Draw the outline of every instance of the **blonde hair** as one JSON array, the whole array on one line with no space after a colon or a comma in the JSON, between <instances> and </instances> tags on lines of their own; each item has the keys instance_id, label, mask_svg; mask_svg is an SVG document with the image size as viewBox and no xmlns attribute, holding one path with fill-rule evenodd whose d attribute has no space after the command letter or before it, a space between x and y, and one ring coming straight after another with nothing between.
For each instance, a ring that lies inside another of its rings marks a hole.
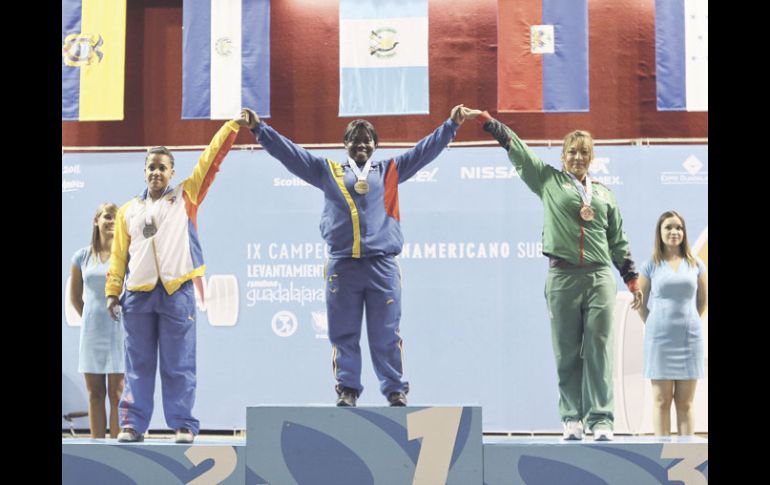
<instances>
[{"instance_id":1,"label":"blonde hair","mask_svg":"<svg viewBox=\"0 0 770 485\"><path fill-rule=\"evenodd\" d=\"M592 135L588 131L582 130L576 130L567 134L564 139L562 151L562 158L566 155L568 148L574 143L580 141L585 145L589 146L592 156L593 154L594 146L593 139Z\"/></svg>"},{"instance_id":2,"label":"blonde hair","mask_svg":"<svg viewBox=\"0 0 770 485\"><path fill-rule=\"evenodd\" d=\"M692 267L696 266L696 260L689 246L687 236L687 232L684 218L677 211L671 210L665 212L660 216L656 225L655 240L653 251L653 260L656 265L660 265L663 261L664 245L662 239L662 234L661 227L664 221L671 217L676 217L681 221L683 234L682 241L680 245L680 255L687 260L688 264Z\"/></svg>"},{"instance_id":3,"label":"blonde hair","mask_svg":"<svg viewBox=\"0 0 770 485\"><path fill-rule=\"evenodd\" d=\"M105 202L99 205L93 220L94 223L92 233L90 248L92 256L97 256L102 248L100 246L100 231L98 221L103 213L112 213L113 215L117 214L118 208L114 203Z\"/></svg>"}]
</instances>

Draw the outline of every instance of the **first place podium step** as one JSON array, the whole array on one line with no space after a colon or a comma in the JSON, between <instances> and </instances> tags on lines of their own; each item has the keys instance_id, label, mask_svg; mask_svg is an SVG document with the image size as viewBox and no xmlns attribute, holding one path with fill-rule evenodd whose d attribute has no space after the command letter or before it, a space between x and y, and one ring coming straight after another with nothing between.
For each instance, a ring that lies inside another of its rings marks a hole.
<instances>
[{"instance_id":1,"label":"first place podium step","mask_svg":"<svg viewBox=\"0 0 770 485\"><path fill-rule=\"evenodd\" d=\"M247 408L246 483L253 485L483 485L481 408L468 406L410 407L284 407L260 406Z\"/></svg>"}]
</instances>

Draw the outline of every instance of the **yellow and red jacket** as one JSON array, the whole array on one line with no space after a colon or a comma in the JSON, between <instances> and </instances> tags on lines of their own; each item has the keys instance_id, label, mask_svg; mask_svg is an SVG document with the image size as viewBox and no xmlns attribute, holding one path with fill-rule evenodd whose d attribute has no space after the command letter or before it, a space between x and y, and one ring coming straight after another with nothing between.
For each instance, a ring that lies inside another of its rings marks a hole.
<instances>
[{"instance_id":1,"label":"yellow and red jacket","mask_svg":"<svg viewBox=\"0 0 770 485\"><path fill-rule=\"evenodd\" d=\"M148 189L122 206L117 213L110 263L105 290L106 296L119 296L123 290L124 278L127 290L147 292L153 290L159 279L168 294L173 294L184 282L204 275L205 268L197 230L197 211L217 173L220 165L234 142L240 127L235 121L228 121L218 131L200 157L191 176L175 187L167 187L159 202L160 206L152 210L153 203L148 194ZM158 231L153 235L146 238L143 232L147 215L152 215Z\"/></svg>"}]
</instances>

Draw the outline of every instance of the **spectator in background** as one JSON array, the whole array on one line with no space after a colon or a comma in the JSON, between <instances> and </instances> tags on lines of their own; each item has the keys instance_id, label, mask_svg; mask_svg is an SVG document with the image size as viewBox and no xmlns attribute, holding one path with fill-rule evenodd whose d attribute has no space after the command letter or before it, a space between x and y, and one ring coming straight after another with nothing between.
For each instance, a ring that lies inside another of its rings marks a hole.
<instances>
[{"instance_id":1,"label":"spectator in background","mask_svg":"<svg viewBox=\"0 0 770 485\"><path fill-rule=\"evenodd\" d=\"M658 436L671 436L670 410L673 399L676 410L678 435L692 435L694 431L692 407L697 381L704 376L704 342L701 317L707 305L707 272L704 263L691 252L688 242L685 220L674 210L664 212L658 219L652 258L642 266L640 282L643 300L639 313L646 325L644 344L644 365L645 377L651 380L654 401L653 418L654 433Z\"/></svg>"},{"instance_id":2,"label":"spectator in background","mask_svg":"<svg viewBox=\"0 0 770 485\"><path fill-rule=\"evenodd\" d=\"M118 207L111 203L101 203L92 222L91 244L76 251L72 258L70 285L70 301L81 318L78 371L84 374L89 398L89 424L92 438L106 438L106 423L105 399L109 397L109 429L111 438L116 438L119 430L118 415L118 405L124 384L124 338L122 326L108 315L104 290L114 232L115 219Z\"/></svg>"}]
</instances>

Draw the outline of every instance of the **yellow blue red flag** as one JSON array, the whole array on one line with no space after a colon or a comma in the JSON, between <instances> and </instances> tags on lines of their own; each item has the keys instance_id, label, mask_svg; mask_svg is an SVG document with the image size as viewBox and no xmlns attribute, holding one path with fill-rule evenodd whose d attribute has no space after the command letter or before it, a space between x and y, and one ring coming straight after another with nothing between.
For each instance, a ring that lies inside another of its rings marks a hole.
<instances>
[{"instance_id":1,"label":"yellow blue red flag","mask_svg":"<svg viewBox=\"0 0 770 485\"><path fill-rule=\"evenodd\" d=\"M126 22L126 0L62 0L62 120L96 121L103 120L122 120L124 116L124 89Z\"/></svg>"}]
</instances>

